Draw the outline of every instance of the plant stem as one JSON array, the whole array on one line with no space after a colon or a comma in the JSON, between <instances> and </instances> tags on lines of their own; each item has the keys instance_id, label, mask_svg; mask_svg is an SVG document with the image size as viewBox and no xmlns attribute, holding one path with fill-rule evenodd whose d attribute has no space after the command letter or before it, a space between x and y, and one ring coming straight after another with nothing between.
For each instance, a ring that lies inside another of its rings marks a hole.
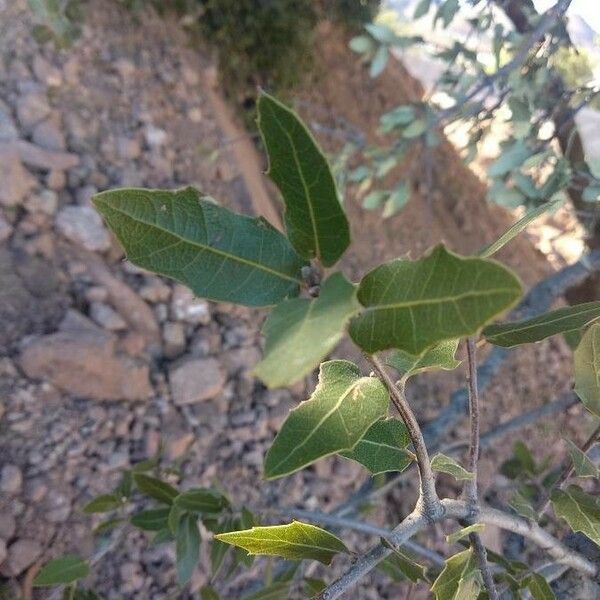
<instances>
[{"instance_id":1,"label":"plant stem","mask_svg":"<svg viewBox=\"0 0 600 600\"><path fill-rule=\"evenodd\" d=\"M465 483L464 493L474 518L479 511L478 488L478 464L480 448L480 421L479 398L477 379L477 364L476 345L473 337L468 337L467 342L468 370L467 375L469 394L470 436L468 463L468 470L473 474L473 478ZM477 560L488 596L490 600L498 600L498 595L489 566L487 559L487 552L479 534L475 532L469 535L472 550Z\"/></svg>"},{"instance_id":2,"label":"plant stem","mask_svg":"<svg viewBox=\"0 0 600 600\"><path fill-rule=\"evenodd\" d=\"M415 452L420 475L420 500L422 501L425 515L434 518L440 511L440 504L435 487L435 480L429 456L420 427L402 389L396 386L394 382L387 372L385 367L379 359L373 355L369 359L375 370L386 386L393 403L407 427Z\"/></svg>"}]
</instances>

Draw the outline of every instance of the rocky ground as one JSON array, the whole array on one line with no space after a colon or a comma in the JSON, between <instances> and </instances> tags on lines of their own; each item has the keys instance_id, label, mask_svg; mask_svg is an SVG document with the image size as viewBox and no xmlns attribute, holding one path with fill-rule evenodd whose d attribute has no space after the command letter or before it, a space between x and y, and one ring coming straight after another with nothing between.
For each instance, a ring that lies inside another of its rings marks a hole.
<instances>
[{"instance_id":1,"label":"rocky ground","mask_svg":"<svg viewBox=\"0 0 600 600\"><path fill-rule=\"evenodd\" d=\"M45 560L69 550L90 557L98 548L90 532L94 522L80 512L87 499L116 485L121 469L160 453L165 465L177 465L186 486L218 484L236 501L257 507L291 503L326 510L358 487L365 477L353 463L339 459L326 461L282 481L258 485L264 452L290 407L305 394L305 383L288 390L267 391L248 372L260 357L260 316L255 311L198 300L181 286L140 271L122 258L121 251L89 203L95 191L118 186L175 187L192 183L234 208L250 213L253 203L213 104L203 91L204 75L212 65L204 53L192 49L176 22L142 15L136 19L111 2L90 3L82 34L71 49L61 50L34 42L25 0L0 1L0 406L0 575L16 595L32 598L31 578ZM145 535L129 532L97 563L91 582L108 598L165 598L175 592L172 547L150 547ZM519 363L525 381L556 363L556 375L537 388L538 402L554 397L566 385L558 375L566 357L564 346L545 345ZM376 578L359 592L361 598L395 597L394 587ZM192 583L197 587L208 580L208 559L205 552ZM424 389L430 399L444 389L435 382ZM429 399L420 409L430 416L438 404ZM457 233L464 224L460 206L455 209ZM525 272L544 272L529 260ZM520 412L519 406L511 406L503 414ZM389 229L390 244L397 233Z\"/></svg>"}]
</instances>

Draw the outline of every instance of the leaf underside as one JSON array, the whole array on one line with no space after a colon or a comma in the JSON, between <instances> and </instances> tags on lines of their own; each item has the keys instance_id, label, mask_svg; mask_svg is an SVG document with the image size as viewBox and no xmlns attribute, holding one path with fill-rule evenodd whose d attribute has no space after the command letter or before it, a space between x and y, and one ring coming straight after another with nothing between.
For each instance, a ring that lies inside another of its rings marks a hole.
<instances>
[{"instance_id":1,"label":"leaf underside","mask_svg":"<svg viewBox=\"0 0 600 600\"><path fill-rule=\"evenodd\" d=\"M490 259L466 258L455 255L439 244L428 256L416 261L398 259L377 267L363 278L358 288L358 299L365 309L350 323L350 335L358 346L370 353L391 348L399 349L418 356L427 348L442 341L449 340L476 333L479 329L516 302L521 295L521 286L515 275L505 267Z\"/></svg>"},{"instance_id":2,"label":"leaf underside","mask_svg":"<svg viewBox=\"0 0 600 600\"><path fill-rule=\"evenodd\" d=\"M452 370L458 367L462 362L455 359L455 354L458 348L459 340L455 339L442 342L426 350L420 355L413 355L400 350L396 350L387 358L387 363L403 375L404 379L422 372L440 369L445 370Z\"/></svg>"},{"instance_id":3,"label":"leaf underside","mask_svg":"<svg viewBox=\"0 0 600 600\"><path fill-rule=\"evenodd\" d=\"M314 299L298 298L287 300L278 305L266 320L263 330L266 340L265 355L252 372L270 387L277 387L292 384L311 372L319 363L336 345L343 336L346 322L359 308L354 285L347 281L341 273L335 273L323 283L319 297Z\"/></svg>"},{"instance_id":4,"label":"leaf underside","mask_svg":"<svg viewBox=\"0 0 600 600\"><path fill-rule=\"evenodd\" d=\"M348 221L339 200L334 179L326 159L310 132L296 114L273 97L263 92L258 99L258 126L262 135L269 158L268 174L280 190L285 206L285 223L288 236L294 248L305 259L317 258L326 266L334 265L350 244L350 234Z\"/></svg>"},{"instance_id":5,"label":"leaf underside","mask_svg":"<svg viewBox=\"0 0 600 600\"><path fill-rule=\"evenodd\" d=\"M555 513L560 517L566 520L573 531L582 533L592 540L596 544L600 545L600 498L591 495L585 492L578 486L574 485L570 485L565 490L557 489L552 493L551 500Z\"/></svg>"},{"instance_id":6,"label":"leaf underside","mask_svg":"<svg viewBox=\"0 0 600 600\"><path fill-rule=\"evenodd\" d=\"M296 295L301 282L300 271L303 263L284 236L263 219L254 219L234 213L218 205L192 187L176 191L125 189L107 191L94 196L93 202L126 251L127 257L131 262L147 270L170 277L186 285L198 296L217 301L226 301L252 306L263 306L276 304L288 296Z\"/></svg>"},{"instance_id":7,"label":"leaf underside","mask_svg":"<svg viewBox=\"0 0 600 600\"><path fill-rule=\"evenodd\" d=\"M333 360L321 364L318 384L310 398L291 411L265 457L265 476L269 479L280 477L297 471L321 458L343 451L352 449L375 422L385 416L389 401L389 396L385 386L375 377L361 377L358 367L349 361Z\"/></svg>"},{"instance_id":8,"label":"leaf underside","mask_svg":"<svg viewBox=\"0 0 600 600\"><path fill-rule=\"evenodd\" d=\"M434 471L442 472L450 475L457 480L471 480L474 478L474 474L468 471L452 458L441 453L438 453L431 458L431 466Z\"/></svg>"},{"instance_id":9,"label":"leaf underside","mask_svg":"<svg viewBox=\"0 0 600 600\"><path fill-rule=\"evenodd\" d=\"M594 323L586 332L574 353L575 391L584 405L591 413L600 418L600 323Z\"/></svg>"}]
</instances>

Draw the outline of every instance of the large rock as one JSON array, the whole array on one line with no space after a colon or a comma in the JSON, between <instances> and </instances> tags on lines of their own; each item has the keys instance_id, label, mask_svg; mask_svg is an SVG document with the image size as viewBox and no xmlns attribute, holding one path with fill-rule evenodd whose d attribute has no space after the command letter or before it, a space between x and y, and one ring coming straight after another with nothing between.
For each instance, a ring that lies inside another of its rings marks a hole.
<instances>
[{"instance_id":1,"label":"large rock","mask_svg":"<svg viewBox=\"0 0 600 600\"><path fill-rule=\"evenodd\" d=\"M22 349L19 362L21 367L29 377L48 381L64 391L80 397L95 400L145 400L152 394L148 366L140 363L128 356L117 353L115 336L99 328L82 317L75 318L71 316L57 333L33 338L27 341Z\"/></svg>"},{"instance_id":2,"label":"large rock","mask_svg":"<svg viewBox=\"0 0 600 600\"><path fill-rule=\"evenodd\" d=\"M183 405L196 403L215 398L222 390L226 380L218 361L213 358L195 359L195 358L183 360L170 368L169 378L173 400L176 405Z\"/></svg>"},{"instance_id":3,"label":"large rock","mask_svg":"<svg viewBox=\"0 0 600 600\"><path fill-rule=\"evenodd\" d=\"M110 248L111 242L109 234L103 224L100 216L92 207L86 206L67 206L60 210L56 218L56 227L59 232L67 238L88 250L93 251L105 251Z\"/></svg>"},{"instance_id":4,"label":"large rock","mask_svg":"<svg viewBox=\"0 0 600 600\"><path fill-rule=\"evenodd\" d=\"M21 161L17 152L8 148L4 149L0 148L0 204L7 206L15 206L21 203L28 193L36 184L34 177L26 170Z\"/></svg>"}]
</instances>

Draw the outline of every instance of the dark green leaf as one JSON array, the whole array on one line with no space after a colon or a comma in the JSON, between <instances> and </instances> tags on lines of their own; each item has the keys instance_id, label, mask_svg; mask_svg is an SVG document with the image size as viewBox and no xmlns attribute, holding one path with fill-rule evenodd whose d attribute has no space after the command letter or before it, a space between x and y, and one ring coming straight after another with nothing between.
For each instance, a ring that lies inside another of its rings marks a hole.
<instances>
[{"instance_id":1,"label":"dark green leaf","mask_svg":"<svg viewBox=\"0 0 600 600\"><path fill-rule=\"evenodd\" d=\"M123 523L127 520L123 518L112 518L106 520L102 522L93 529L93 534L99 536L111 531L116 527L122 523Z\"/></svg>"},{"instance_id":2,"label":"dark green leaf","mask_svg":"<svg viewBox=\"0 0 600 600\"><path fill-rule=\"evenodd\" d=\"M243 598L243 600L288 600L291 584L288 580L283 582L276 582L250 595Z\"/></svg>"},{"instance_id":3,"label":"dark green leaf","mask_svg":"<svg viewBox=\"0 0 600 600\"><path fill-rule=\"evenodd\" d=\"M173 501L179 494L178 490L169 484L157 478L141 473L134 473L134 481L139 491L148 496L164 504L172 505Z\"/></svg>"},{"instance_id":4,"label":"dark green leaf","mask_svg":"<svg viewBox=\"0 0 600 600\"><path fill-rule=\"evenodd\" d=\"M462 362L455 359L455 354L458 348L459 340L455 339L442 342L426 350L421 355L416 356L400 350L396 350L387 358L387 363L403 375L403 379L407 379L417 373L439 369L448 370L452 370L459 366Z\"/></svg>"},{"instance_id":5,"label":"dark green leaf","mask_svg":"<svg viewBox=\"0 0 600 600\"><path fill-rule=\"evenodd\" d=\"M415 9L413 17L415 20L422 17L428 13L431 5L431 0L420 0Z\"/></svg>"},{"instance_id":6,"label":"dark green leaf","mask_svg":"<svg viewBox=\"0 0 600 600\"><path fill-rule=\"evenodd\" d=\"M566 520L573 531L582 533L592 540L596 544L600 545L600 498L591 495L585 492L579 487L571 484L567 489L563 490L559 489L554 490L551 497L551 501L555 512L558 516Z\"/></svg>"},{"instance_id":7,"label":"dark green leaf","mask_svg":"<svg viewBox=\"0 0 600 600\"><path fill-rule=\"evenodd\" d=\"M406 450L410 440L407 429L403 422L397 419L390 418L385 420L380 420L374 423L351 451L339 452L341 456L358 462L364 466L374 475L386 472L403 471L413 460L414 456Z\"/></svg>"},{"instance_id":8,"label":"dark green leaf","mask_svg":"<svg viewBox=\"0 0 600 600\"><path fill-rule=\"evenodd\" d=\"M284 236L262 219L254 219L234 213L216 204L192 188L175 191L124 189L104 192L94 196L93 202L123 246L131 262L150 271L173 278L188 286L196 295L213 300L233 302L253 306L272 305L297 292L301 283L300 270L303 264Z\"/></svg>"},{"instance_id":9,"label":"dark green leaf","mask_svg":"<svg viewBox=\"0 0 600 600\"><path fill-rule=\"evenodd\" d=\"M87 514L109 512L117 509L122 506L122 498L114 494L104 494L94 498L83 507L83 512Z\"/></svg>"},{"instance_id":10,"label":"dark green leaf","mask_svg":"<svg viewBox=\"0 0 600 600\"><path fill-rule=\"evenodd\" d=\"M582 477L597 477L600 475L599 470L589 457L576 445L571 440L565 439L568 446L569 454L573 463L577 476Z\"/></svg>"},{"instance_id":11,"label":"dark green leaf","mask_svg":"<svg viewBox=\"0 0 600 600\"><path fill-rule=\"evenodd\" d=\"M50 561L42 568L33 580L33 587L43 587L68 584L87 577L89 570L88 564L76 555L66 555Z\"/></svg>"},{"instance_id":12,"label":"dark green leaf","mask_svg":"<svg viewBox=\"0 0 600 600\"><path fill-rule=\"evenodd\" d=\"M293 560L298 559L313 559L328 565L335 554L342 552L347 552L347 548L337 537L318 527L293 520L292 524L273 526L257 527L247 530L218 534L214 537L219 540L243 548L253 555L271 555Z\"/></svg>"},{"instance_id":13,"label":"dark green leaf","mask_svg":"<svg viewBox=\"0 0 600 600\"><path fill-rule=\"evenodd\" d=\"M181 517L178 526L176 540L176 559L177 581L179 585L183 585L188 582L199 560L200 548L200 535L197 522L197 517L190 514L186 514Z\"/></svg>"},{"instance_id":14,"label":"dark green leaf","mask_svg":"<svg viewBox=\"0 0 600 600\"><path fill-rule=\"evenodd\" d=\"M577 305L564 307L533 318L514 322L490 325L483 330L483 334L489 342L495 345L506 347L510 347L522 344L538 342L551 336L581 328L585 326L594 320L600 318L600 302L589 302Z\"/></svg>"},{"instance_id":15,"label":"dark green leaf","mask_svg":"<svg viewBox=\"0 0 600 600\"><path fill-rule=\"evenodd\" d=\"M158 531L150 543L155 546L166 543L170 543L176 540L175 535L170 529L163 529Z\"/></svg>"},{"instance_id":16,"label":"dark green leaf","mask_svg":"<svg viewBox=\"0 0 600 600\"><path fill-rule=\"evenodd\" d=\"M425 574L425 568L397 549L393 549L393 553L378 565L379 569L388 575L392 580L397 582L402 581L409 580L415 583L426 579ZM388 543L382 539L383 544L390 547Z\"/></svg>"},{"instance_id":17,"label":"dark green leaf","mask_svg":"<svg viewBox=\"0 0 600 600\"><path fill-rule=\"evenodd\" d=\"M314 596L320 593L326 587L326 583L321 579L314 578L310 577L305 577L304 582L307 595L312 598Z\"/></svg>"},{"instance_id":18,"label":"dark green leaf","mask_svg":"<svg viewBox=\"0 0 600 600\"><path fill-rule=\"evenodd\" d=\"M600 323L595 323L587 330L574 354L575 386L575 391L586 408L597 417L600 417Z\"/></svg>"},{"instance_id":19,"label":"dark green leaf","mask_svg":"<svg viewBox=\"0 0 600 600\"><path fill-rule=\"evenodd\" d=\"M273 97L263 92L258 99L258 126L262 135L269 158L268 174L278 187L285 203L285 223L288 236L294 248L305 259L317 258L326 266L331 266L340 258L350 243L349 225L340 202L334 179L326 159L310 132L296 114Z\"/></svg>"},{"instance_id":20,"label":"dark green leaf","mask_svg":"<svg viewBox=\"0 0 600 600\"><path fill-rule=\"evenodd\" d=\"M521 293L521 286L513 273L498 263L489 259L459 257L439 245L426 257L416 261L398 259L377 267L365 276L358 287L358 300L366 309L351 321L350 334L356 344L369 353L390 348L396 348L415 355L440 342L474 334L485 324L515 303Z\"/></svg>"},{"instance_id":21,"label":"dark green leaf","mask_svg":"<svg viewBox=\"0 0 600 600\"><path fill-rule=\"evenodd\" d=\"M455 460L441 453L437 453L431 460L431 466L434 471L442 472L450 475L457 480L473 480L474 475L465 469Z\"/></svg>"},{"instance_id":22,"label":"dark green leaf","mask_svg":"<svg viewBox=\"0 0 600 600\"><path fill-rule=\"evenodd\" d=\"M179 522L182 516L185 512L177 505L173 504L170 509L167 522L168 528L174 536L176 534L179 526Z\"/></svg>"},{"instance_id":23,"label":"dark green leaf","mask_svg":"<svg viewBox=\"0 0 600 600\"><path fill-rule=\"evenodd\" d=\"M218 593L211 586L205 585L200 590L200 594L201 600L220 600Z\"/></svg>"},{"instance_id":24,"label":"dark green leaf","mask_svg":"<svg viewBox=\"0 0 600 600\"><path fill-rule=\"evenodd\" d=\"M481 587L479 577L479 571L475 559L470 549L453 556L446 560L446 565L434 583L431 589L435 596L436 600L477 600Z\"/></svg>"},{"instance_id":25,"label":"dark green leaf","mask_svg":"<svg viewBox=\"0 0 600 600\"><path fill-rule=\"evenodd\" d=\"M168 520L170 509L168 508L160 509L150 509L141 511L132 516L130 520L133 525L143 530L152 531L158 531L168 527Z\"/></svg>"},{"instance_id":26,"label":"dark green leaf","mask_svg":"<svg viewBox=\"0 0 600 600\"><path fill-rule=\"evenodd\" d=\"M532 153L523 141L518 140L508 147L503 149L499 157L491 165L488 170L488 175L491 177L497 177L506 174L517 167L520 167L524 162Z\"/></svg>"},{"instance_id":27,"label":"dark green leaf","mask_svg":"<svg viewBox=\"0 0 600 600\"><path fill-rule=\"evenodd\" d=\"M385 386L375 377L361 377L359 367L348 361L337 360L321 363L318 385L310 398L291 411L266 456L265 465L265 476L270 479L290 474L324 457L353 448L375 421L385 416L389 401L389 396Z\"/></svg>"},{"instance_id":28,"label":"dark green leaf","mask_svg":"<svg viewBox=\"0 0 600 600\"><path fill-rule=\"evenodd\" d=\"M325 281L318 298L312 299L298 298L285 301L278 305L266 320L263 330L266 340L265 356L252 372L261 379L270 387L277 387L294 383L312 371L319 363L336 345L343 336L346 322L361 308L356 299L356 287L347 281L341 273L335 273Z\"/></svg>"},{"instance_id":29,"label":"dark green leaf","mask_svg":"<svg viewBox=\"0 0 600 600\"><path fill-rule=\"evenodd\" d=\"M525 578L524 582L523 582L531 594L532 600L555 600L555 596L550 586L544 577L536 573L533 573Z\"/></svg>"},{"instance_id":30,"label":"dark green leaf","mask_svg":"<svg viewBox=\"0 0 600 600\"><path fill-rule=\"evenodd\" d=\"M434 23L437 23L438 19L442 19L443 27L445 28L449 25L454 18L458 11L460 7L459 0L444 0L440 5L436 14L434 21Z\"/></svg>"},{"instance_id":31,"label":"dark green leaf","mask_svg":"<svg viewBox=\"0 0 600 600\"><path fill-rule=\"evenodd\" d=\"M203 514L214 514L220 512L230 504L223 495L210 489L203 488L189 490L178 495L174 500L175 506L184 511L188 511Z\"/></svg>"}]
</instances>

